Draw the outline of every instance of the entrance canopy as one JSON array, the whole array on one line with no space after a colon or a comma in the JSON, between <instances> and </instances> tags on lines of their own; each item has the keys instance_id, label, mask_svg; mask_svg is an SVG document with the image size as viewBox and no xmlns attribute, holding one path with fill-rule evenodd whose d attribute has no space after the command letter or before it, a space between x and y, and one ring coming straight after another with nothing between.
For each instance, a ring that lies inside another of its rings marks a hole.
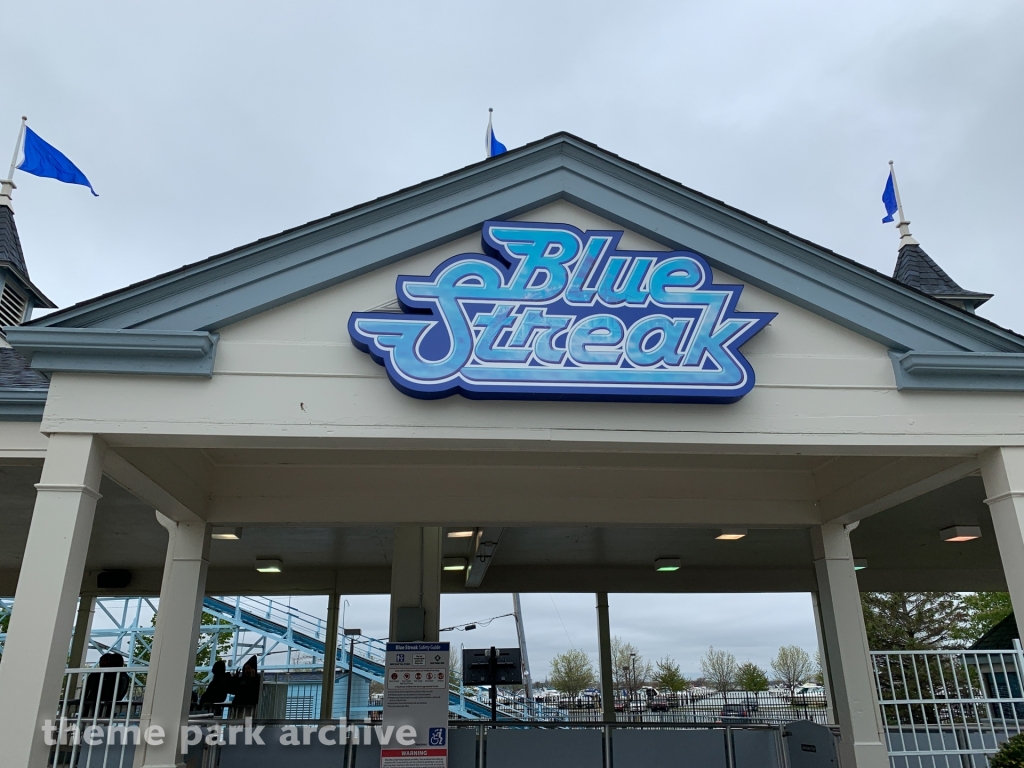
<instances>
[{"instance_id":1,"label":"entrance canopy","mask_svg":"<svg viewBox=\"0 0 1024 768\"><path fill-rule=\"evenodd\" d=\"M865 522L851 534L855 555L869 562L858 575L865 588L995 589L1004 586L978 459L992 447L1020 445L1024 437L1024 338L564 133L494 159L7 330L11 344L50 385L5 395L10 421L0 432L8 462L0 583L14 589L46 441L29 421L35 407L42 433L97 434L109 448L88 569L131 569L133 590L159 590L165 539L150 510L178 520L244 528L242 540L212 545L210 580L216 591L388 591L394 526L413 525L474 529L474 537L444 540L444 555L467 560L467 571L444 574L444 590L800 591L813 589L812 525ZM738 316L763 318L754 335L736 347L756 384L733 403L577 402L552 391L535 400L416 399L392 384L396 377L355 344L348 325L353 313L386 320L418 317L402 310L396 291L400 276L427 276L460 254L483 254L485 221L558 223L583 233L620 232L619 250L645 254L692 253L711 269L710 286L736 286ZM982 539L957 549L942 541L938 531L953 525L980 526ZM253 561L268 554L283 559L284 573L255 578ZM723 526L748 529L741 541L716 540ZM680 558L678 572L656 573L654 560Z\"/></svg>"},{"instance_id":2,"label":"entrance canopy","mask_svg":"<svg viewBox=\"0 0 1024 768\"><path fill-rule=\"evenodd\" d=\"M1024 611L1024 338L972 314L988 295L962 290L906 233L893 279L563 133L468 168L3 331L14 350L0 352L0 594L17 594L0 673L0 735L14 765L46 766L49 749L36 737L59 697L77 599L81 631L95 593L160 594L160 611L139 722L175 733L186 718L203 595L330 593L335 636L339 594L391 592L391 641L438 641L441 592L597 592L603 720L615 721L607 592L812 591L844 766L881 768L888 759L858 591L1009 589L1019 616ZM174 737L135 756L137 766L180 765L182 745ZM324 682L333 687L334 654L325 654ZM98 578L103 570L129 571L125 579Z\"/></svg>"}]
</instances>

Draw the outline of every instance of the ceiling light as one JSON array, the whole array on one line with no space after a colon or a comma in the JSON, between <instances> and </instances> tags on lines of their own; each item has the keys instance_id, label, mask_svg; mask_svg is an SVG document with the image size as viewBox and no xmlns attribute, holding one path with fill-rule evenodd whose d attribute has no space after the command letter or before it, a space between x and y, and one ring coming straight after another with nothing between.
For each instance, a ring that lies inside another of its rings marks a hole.
<instances>
[{"instance_id":1,"label":"ceiling light","mask_svg":"<svg viewBox=\"0 0 1024 768\"><path fill-rule=\"evenodd\" d=\"M719 540L738 540L744 538L747 534L747 529L743 528L723 528L720 534L715 538Z\"/></svg>"},{"instance_id":2,"label":"ceiling light","mask_svg":"<svg viewBox=\"0 0 1024 768\"><path fill-rule=\"evenodd\" d=\"M281 559L267 558L261 558L255 560L255 567L258 572L265 573L281 573L283 565Z\"/></svg>"},{"instance_id":3,"label":"ceiling light","mask_svg":"<svg viewBox=\"0 0 1024 768\"><path fill-rule=\"evenodd\" d=\"M468 538L473 536L475 531L472 528L467 530L452 530L448 531L447 536L449 538Z\"/></svg>"},{"instance_id":4,"label":"ceiling light","mask_svg":"<svg viewBox=\"0 0 1024 768\"><path fill-rule=\"evenodd\" d=\"M446 571L461 571L465 570L467 566L467 562L466 558L460 557L445 557L442 561L442 568Z\"/></svg>"},{"instance_id":5,"label":"ceiling light","mask_svg":"<svg viewBox=\"0 0 1024 768\"><path fill-rule=\"evenodd\" d=\"M219 540L237 540L241 538L242 529L239 527L225 527L220 526L212 528L211 538Z\"/></svg>"},{"instance_id":6,"label":"ceiling light","mask_svg":"<svg viewBox=\"0 0 1024 768\"><path fill-rule=\"evenodd\" d=\"M655 560L655 570L661 572L670 572L679 570L681 566L681 560L678 558L660 558Z\"/></svg>"},{"instance_id":7,"label":"ceiling light","mask_svg":"<svg viewBox=\"0 0 1024 768\"><path fill-rule=\"evenodd\" d=\"M854 559L854 570L856 571L863 570L867 568L867 560L862 558L860 559Z\"/></svg>"},{"instance_id":8,"label":"ceiling light","mask_svg":"<svg viewBox=\"0 0 1024 768\"><path fill-rule=\"evenodd\" d=\"M982 534L980 526L963 526L957 525L940 530L941 539L947 542L964 542L980 538Z\"/></svg>"}]
</instances>

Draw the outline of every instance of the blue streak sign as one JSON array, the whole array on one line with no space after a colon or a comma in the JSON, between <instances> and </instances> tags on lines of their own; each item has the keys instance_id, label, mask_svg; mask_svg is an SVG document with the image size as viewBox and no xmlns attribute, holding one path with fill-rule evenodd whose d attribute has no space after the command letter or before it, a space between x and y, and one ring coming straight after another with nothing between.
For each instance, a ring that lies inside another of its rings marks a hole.
<instances>
[{"instance_id":1,"label":"blue streak sign","mask_svg":"<svg viewBox=\"0 0 1024 768\"><path fill-rule=\"evenodd\" d=\"M712 271L702 257L690 251L650 252L617 250L622 231L582 231L564 224L491 221L483 226L484 254L462 254L446 260L428 276L399 276L396 291L403 313L355 312L349 319L349 331L355 345L385 366L393 385L411 396L432 399L459 393L471 398L612 400L733 403L753 389L754 371L738 349L776 315L735 311L742 286L713 283Z\"/></svg>"}]
</instances>

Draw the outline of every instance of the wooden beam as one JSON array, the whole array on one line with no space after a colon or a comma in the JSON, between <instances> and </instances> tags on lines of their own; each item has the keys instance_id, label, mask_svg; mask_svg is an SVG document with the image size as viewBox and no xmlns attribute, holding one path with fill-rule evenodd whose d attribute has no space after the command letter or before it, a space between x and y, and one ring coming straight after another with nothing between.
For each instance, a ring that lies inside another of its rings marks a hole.
<instances>
[{"instance_id":1,"label":"wooden beam","mask_svg":"<svg viewBox=\"0 0 1024 768\"><path fill-rule=\"evenodd\" d=\"M131 461L112 449L107 451L104 462L104 473L127 490L168 517L178 522L194 522L205 518L206 499L190 478L186 478L178 465L168 466L166 462L155 461L151 456L144 462L141 455L133 455Z\"/></svg>"},{"instance_id":2,"label":"wooden beam","mask_svg":"<svg viewBox=\"0 0 1024 768\"><path fill-rule=\"evenodd\" d=\"M977 457L965 460L951 457L937 458L902 457L889 462L831 493L819 499L822 522L841 523L845 524L860 520L942 487L981 470Z\"/></svg>"},{"instance_id":3,"label":"wooden beam","mask_svg":"<svg viewBox=\"0 0 1024 768\"><path fill-rule=\"evenodd\" d=\"M466 571L465 585L467 589L476 589L480 587L495 553L503 528L497 527L485 527L477 529L474 538L473 553Z\"/></svg>"}]
</instances>

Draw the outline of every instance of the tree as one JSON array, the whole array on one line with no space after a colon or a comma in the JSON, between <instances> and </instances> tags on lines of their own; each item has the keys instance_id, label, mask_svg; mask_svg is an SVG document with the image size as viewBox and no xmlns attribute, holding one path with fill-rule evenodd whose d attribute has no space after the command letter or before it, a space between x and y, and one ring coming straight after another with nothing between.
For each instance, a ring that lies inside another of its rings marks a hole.
<instances>
[{"instance_id":1,"label":"tree","mask_svg":"<svg viewBox=\"0 0 1024 768\"><path fill-rule=\"evenodd\" d=\"M589 657L584 651L577 649L571 649L554 657L550 664L550 679L553 686L562 693L574 698L587 688L593 686L595 679L595 670Z\"/></svg>"},{"instance_id":2,"label":"tree","mask_svg":"<svg viewBox=\"0 0 1024 768\"><path fill-rule=\"evenodd\" d=\"M989 764L990 768L1019 768L1024 765L1024 734L1018 734L1013 736L1003 743L997 753L990 758Z\"/></svg>"},{"instance_id":3,"label":"tree","mask_svg":"<svg viewBox=\"0 0 1024 768\"><path fill-rule=\"evenodd\" d=\"M961 595L961 602L967 613L964 621L958 626L951 629L950 636L953 640L969 646L979 639L993 627L1008 616L1013 610L1009 593L1003 592L978 592Z\"/></svg>"},{"instance_id":4,"label":"tree","mask_svg":"<svg viewBox=\"0 0 1024 768\"><path fill-rule=\"evenodd\" d=\"M700 662L701 670L709 686L720 692L725 692L731 689L735 683L739 668L735 656L727 651L716 651L712 645Z\"/></svg>"},{"instance_id":5,"label":"tree","mask_svg":"<svg viewBox=\"0 0 1024 768\"><path fill-rule=\"evenodd\" d=\"M231 649L234 626L228 622L204 611L201 616L201 624L199 638L199 645L196 656L196 666L212 666L218 657L226 655Z\"/></svg>"},{"instance_id":6,"label":"tree","mask_svg":"<svg viewBox=\"0 0 1024 768\"><path fill-rule=\"evenodd\" d=\"M748 661L740 665L738 668L735 680L736 685L739 690L749 692L756 692L768 691L769 683L766 672L754 663Z\"/></svg>"},{"instance_id":7,"label":"tree","mask_svg":"<svg viewBox=\"0 0 1024 768\"><path fill-rule=\"evenodd\" d=\"M794 645L780 647L775 659L771 660L771 668L782 684L789 688L791 692L811 676L813 669L810 657L804 649Z\"/></svg>"},{"instance_id":8,"label":"tree","mask_svg":"<svg viewBox=\"0 0 1024 768\"><path fill-rule=\"evenodd\" d=\"M449 658L449 684L453 684L460 685L462 680L462 673L461 660L458 653L450 653Z\"/></svg>"},{"instance_id":9,"label":"tree","mask_svg":"<svg viewBox=\"0 0 1024 768\"><path fill-rule=\"evenodd\" d=\"M863 610L869 645L872 650L924 650L943 647L956 647L964 642L953 637L967 620L969 613L960 594L953 592L870 592L861 594Z\"/></svg>"},{"instance_id":10,"label":"tree","mask_svg":"<svg viewBox=\"0 0 1024 768\"><path fill-rule=\"evenodd\" d=\"M679 665L672 658L666 657L656 662L653 676L653 680L660 688L676 693L686 690L691 686L691 682L682 674Z\"/></svg>"},{"instance_id":11,"label":"tree","mask_svg":"<svg viewBox=\"0 0 1024 768\"><path fill-rule=\"evenodd\" d=\"M631 696L653 677L654 672L653 665L643 659L636 647L616 636L612 638L611 646L613 681L616 690L627 690Z\"/></svg>"},{"instance_id":12,"label":"tree","mask_svg":"<svg viewBox=\"0 0 1024 768\"><path fill-rule=\"evenodd\" d=\"M814 662L814 670L812 673L812 678L817 685L824 686L825 681L820 648L815 651Z\"/></svg>"}]
</instances>

